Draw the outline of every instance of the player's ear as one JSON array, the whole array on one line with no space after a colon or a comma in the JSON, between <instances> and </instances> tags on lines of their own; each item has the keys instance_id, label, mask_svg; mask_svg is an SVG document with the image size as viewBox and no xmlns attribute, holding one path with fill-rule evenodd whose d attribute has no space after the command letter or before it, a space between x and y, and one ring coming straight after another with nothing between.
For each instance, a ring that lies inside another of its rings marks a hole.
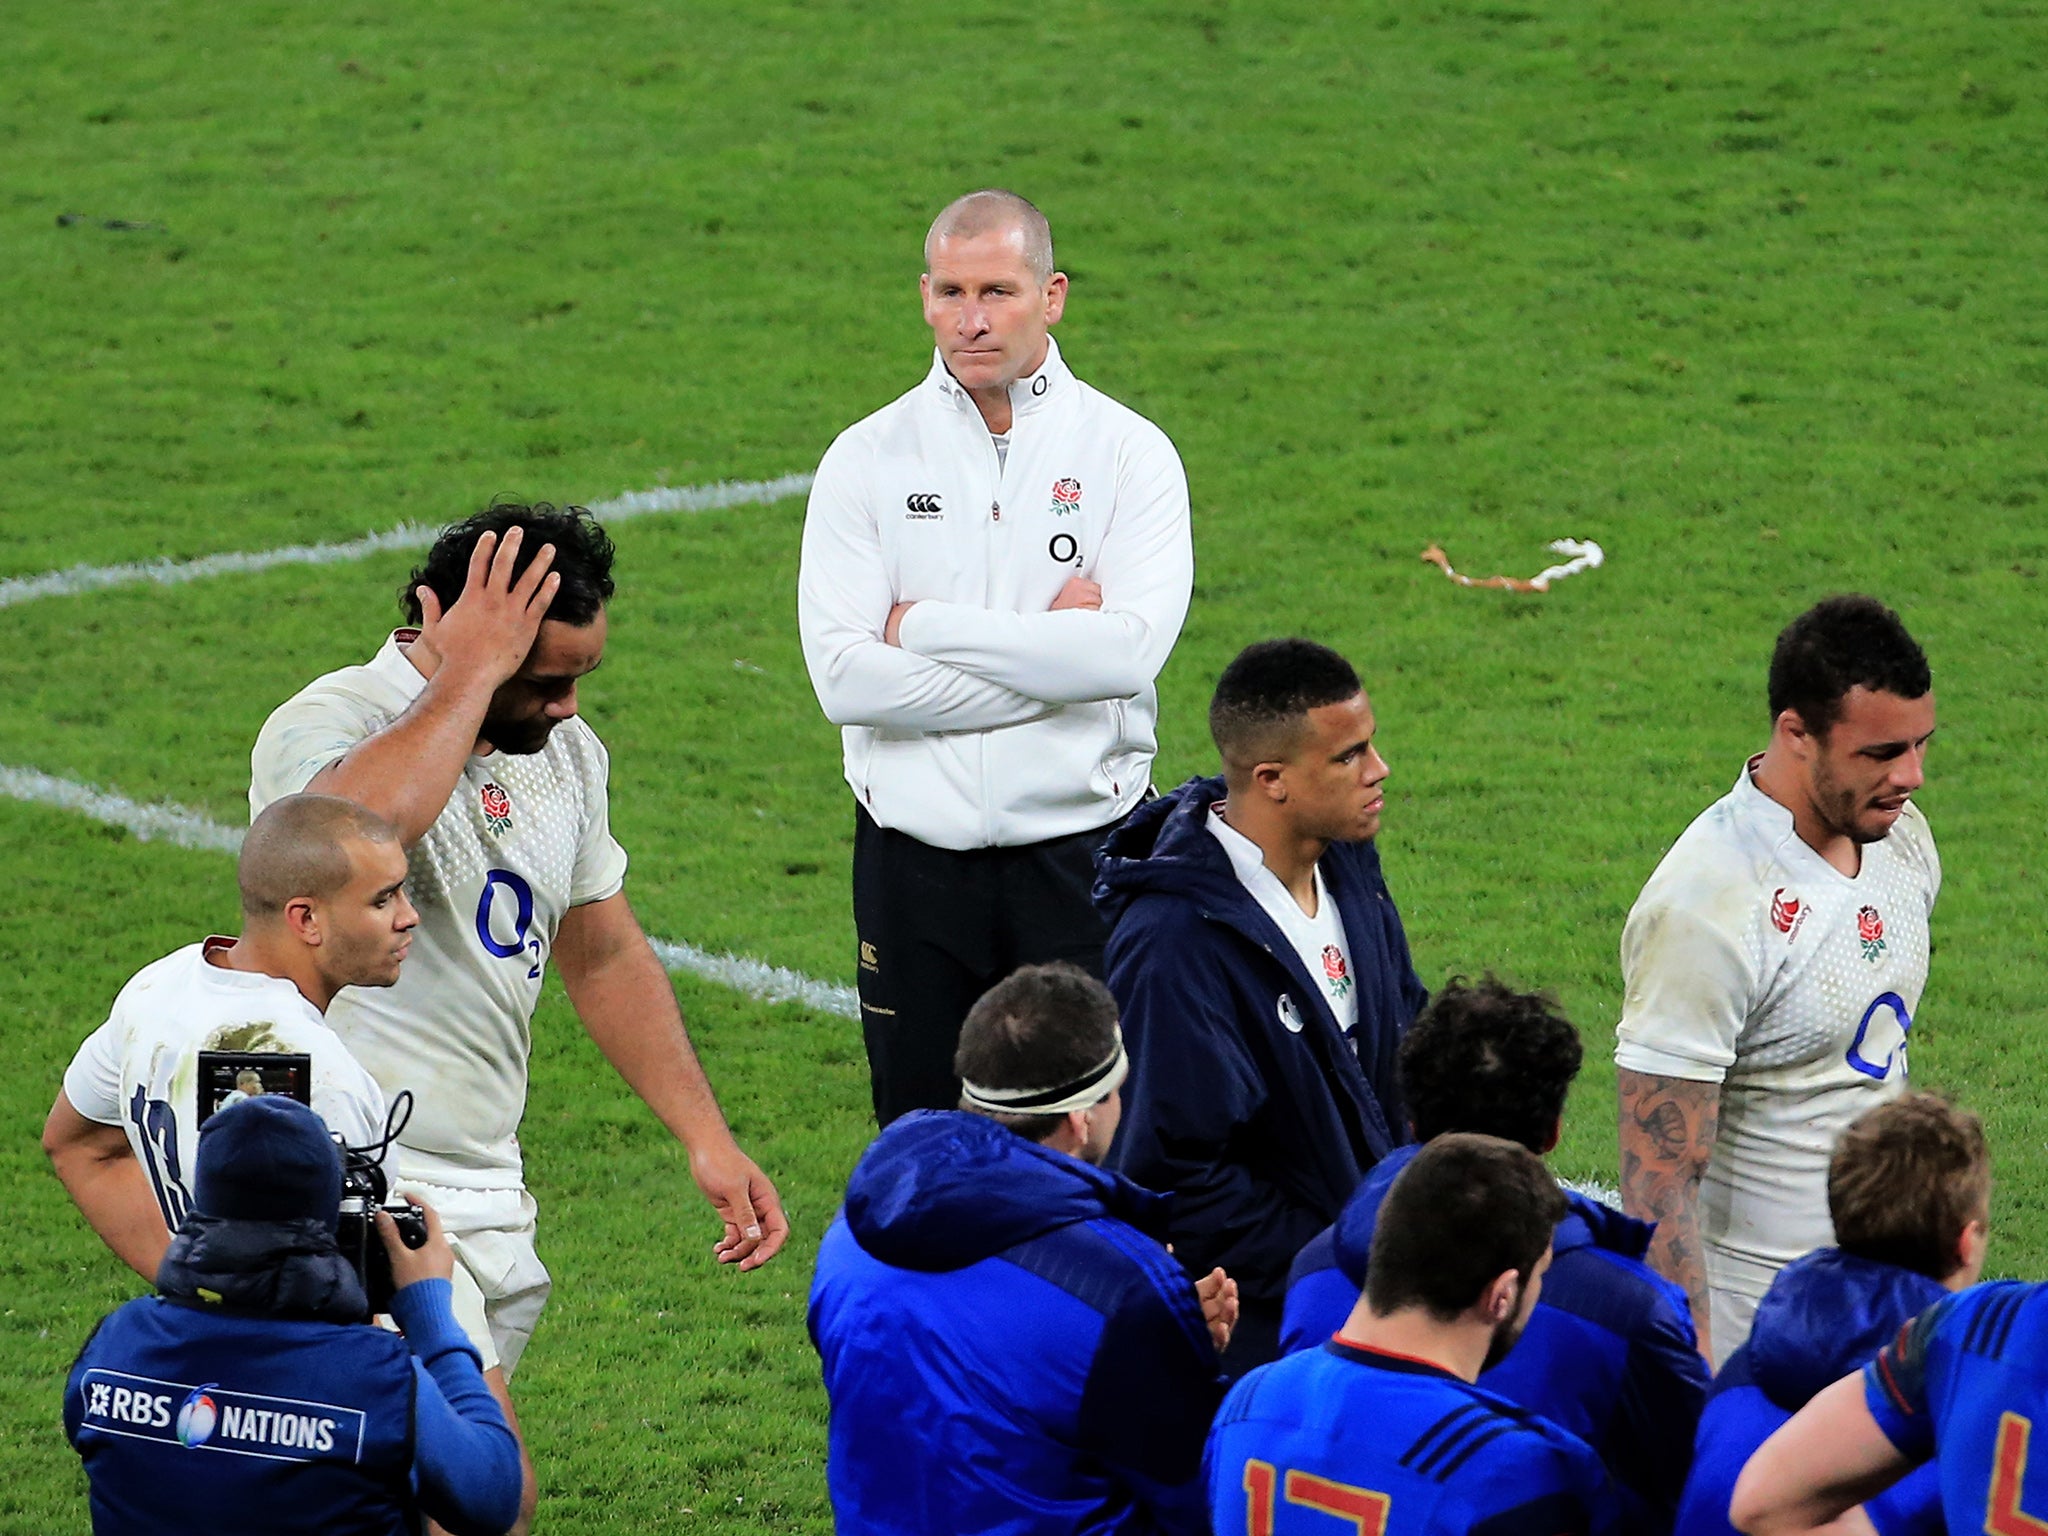
<instances>
[{"instance_id":1,"label":"player's ear","mask_svg":"<svg viewBox=\"0 0 2048 1536\"><path fill-rule=\"evenodd\" d=\"M1250 775L1253 786L1263 797L1277 804L1286 802L1287 790L1283 780L1286 764L1279 762L1265 762L1254 766Z\"/></svg>"},{"instance_id":2,"label":"player's ear","mask_svg":"<svg viewBox=\"0 0 2048 1536\"><path fill-rule=\"evenodd\" d=\"M1505 1270L1491 1282L1482 1296L1482 1307L1488 1322L1495 1325L1506 1322L1513 1317L1519 1302L1522 1279L1521 1273L1513 1269Z\"/></svg>"},{"instance_id":3,"label":"player's ear","mask_svg":"<svg viewBox=\"0 0 2048 1536\"><path fill-rule=\"evenodd\" d=\"M300 941L311 947L318 947L324 939L321 911L318 904L311 897L295 897L286 902L282 914L285 925Z\"/></svg>"},{"instance_id":4,"label":"player's ear","mask_svg":"<svg viewBox=\"0 0 2048 1536\"><path fill-rule=\"evenodd\" d=\"M1795 709L1788 708L1779 712L1773 724L1773 738L1783 741L1794 754L1803 760L1811 756L1818 744L1818 738L1809 729L1801 714Z\"/></svg>"}]
</instances>

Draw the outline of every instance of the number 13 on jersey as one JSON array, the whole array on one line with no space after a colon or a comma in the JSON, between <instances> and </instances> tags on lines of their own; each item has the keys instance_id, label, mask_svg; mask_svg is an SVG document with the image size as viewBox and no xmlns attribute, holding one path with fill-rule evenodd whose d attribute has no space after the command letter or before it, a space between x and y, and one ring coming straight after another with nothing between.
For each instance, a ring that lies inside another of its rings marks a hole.
<instances>
[{"instance_id":1,"label":"number 13 on jersey","mask_svg":"<svg viewBox=\"0 0 2048 1536\"><path fill-rule=\"evenodd\" d=\"M1247 1536L1275 1536L1276 1494L1283 1494L1287 1503L1332 1516L1339 1523L1326 1527L1336 1536L1347 1528L1358 1536L1384 1536L1390 1498L1386 1495L1292 1469L1282 1471L1271 1464L1255 1459L1246 1461L1242 1483L1247 1497Z\"/></svg>"}]
</instances>

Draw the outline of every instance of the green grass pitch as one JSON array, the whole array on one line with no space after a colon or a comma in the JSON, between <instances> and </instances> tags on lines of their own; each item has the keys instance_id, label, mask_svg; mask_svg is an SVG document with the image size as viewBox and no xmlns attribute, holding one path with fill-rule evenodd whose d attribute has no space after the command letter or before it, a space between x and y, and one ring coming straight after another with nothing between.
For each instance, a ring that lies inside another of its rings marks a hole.
<instances>
[{"instance_id":1,"label":"green grass pitch","mask_svg":"<svg viewBox=\"0 0 2048 1536\"><path fill-rule=\"evenodd\" d=\"M1210 765L1200 712L1220 664L1251 638L1300 631L1345 649L1368 679L1394 771L1382 848L1426 978L1490 968L1561 993L1591 1047L1557 1166L1612 1176L1611 1043L1621 918L1659 852L1763 740L1762 669L1777 627L1821 594L1866 588L1899 605L1933 656L1943 725L1924 796L1948 869L1914 1067L1986 1115L1998 1160L1994 1269L2048 1273L2040 880L2048 332L2038 281L2048 223L2043 4L1233 3L946 7L921 1L519 5L15 0L0 32L0 574L331 539L459 514L499 491L560 500L809 469L836 430L913 384L927 364L914 287L923 222L958 190L1007 183L1048 208L1075 291L1061 340L1078 373L1162 423L1190 470L1200 572L1191 620L1163 680L1162 784ZM723 1273L677 1149L615 1082L553 989L542 1009L526 1143L557 1292L518 1381L550 1531L826 1530L823 1397L802 1319L812 1253L866 1134L864 1066L853 1025L679 982L694 1032L741 1138L782 1184L797 1235L766 1271ZM587 713L614 750L614 821L635 862L629 890L651 931L850 981L849 809L793 634L799 502L623 524L612 661L587 691ZM227 860L140 841L61 812L0 801L7 1242L0 1244L0 1532L83 1532L83 1481L58 1429L59 1379L92 1320L137 1287L92 1240L42 1166L34 1135L71 1051L133 969L234 917ZM0 760L238 819L256 725L303 680L375 647L408 562L390 557L0 608ZM1416 557L1434 539L1466 570L1532 573L1564 534L1602 541L1610 563L1539 598L1456 590Z\"/></svg>"}]
</instances>

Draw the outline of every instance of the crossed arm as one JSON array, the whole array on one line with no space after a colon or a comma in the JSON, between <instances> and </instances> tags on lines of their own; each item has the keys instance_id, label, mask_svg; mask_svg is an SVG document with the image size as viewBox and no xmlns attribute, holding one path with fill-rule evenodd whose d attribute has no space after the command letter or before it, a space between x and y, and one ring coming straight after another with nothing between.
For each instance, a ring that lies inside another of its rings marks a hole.
<instances>
[{"instance_id":1,"label":"crossed arm","mask_svg":"<svg viewBox=\"0 0 2048 1536\"><path fill-rule=\"evenodd\" d=\"M1617 1076L1622 1198L1626 1214L1657 1224L1647 1259L1655 1270L1686 1290L1702 1353L1711 1359L1710 1314L1698 1213L1700 1183L1710 1160L1719 1127L1721 1084L1652 1075L1620 1067Z\"/></svg>"}]
</instances>

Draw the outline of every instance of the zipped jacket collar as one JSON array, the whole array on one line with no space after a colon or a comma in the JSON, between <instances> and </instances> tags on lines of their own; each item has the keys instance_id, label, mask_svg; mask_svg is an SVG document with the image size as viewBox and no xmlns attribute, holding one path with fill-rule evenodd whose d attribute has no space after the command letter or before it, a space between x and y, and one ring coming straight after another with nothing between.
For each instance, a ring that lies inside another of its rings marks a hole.
<instances>
[{"instance_id":1,"label":"zipped jacket collar","mask_svg":"<svg viewBox=\"0 0 2048 1536\"><path fill-rule=\"evenodd\" d=\"M1038 370L1012 384L1008 391L1013 414L1013 422L1047 408L1066 393L1074 382L1074 376L1063 360L1056 340L1048 335L1046 357ZM948 404L957 409L977 410L972 397L946 367L936 346L928 382Z\"/></svg>"}]
</instances>

